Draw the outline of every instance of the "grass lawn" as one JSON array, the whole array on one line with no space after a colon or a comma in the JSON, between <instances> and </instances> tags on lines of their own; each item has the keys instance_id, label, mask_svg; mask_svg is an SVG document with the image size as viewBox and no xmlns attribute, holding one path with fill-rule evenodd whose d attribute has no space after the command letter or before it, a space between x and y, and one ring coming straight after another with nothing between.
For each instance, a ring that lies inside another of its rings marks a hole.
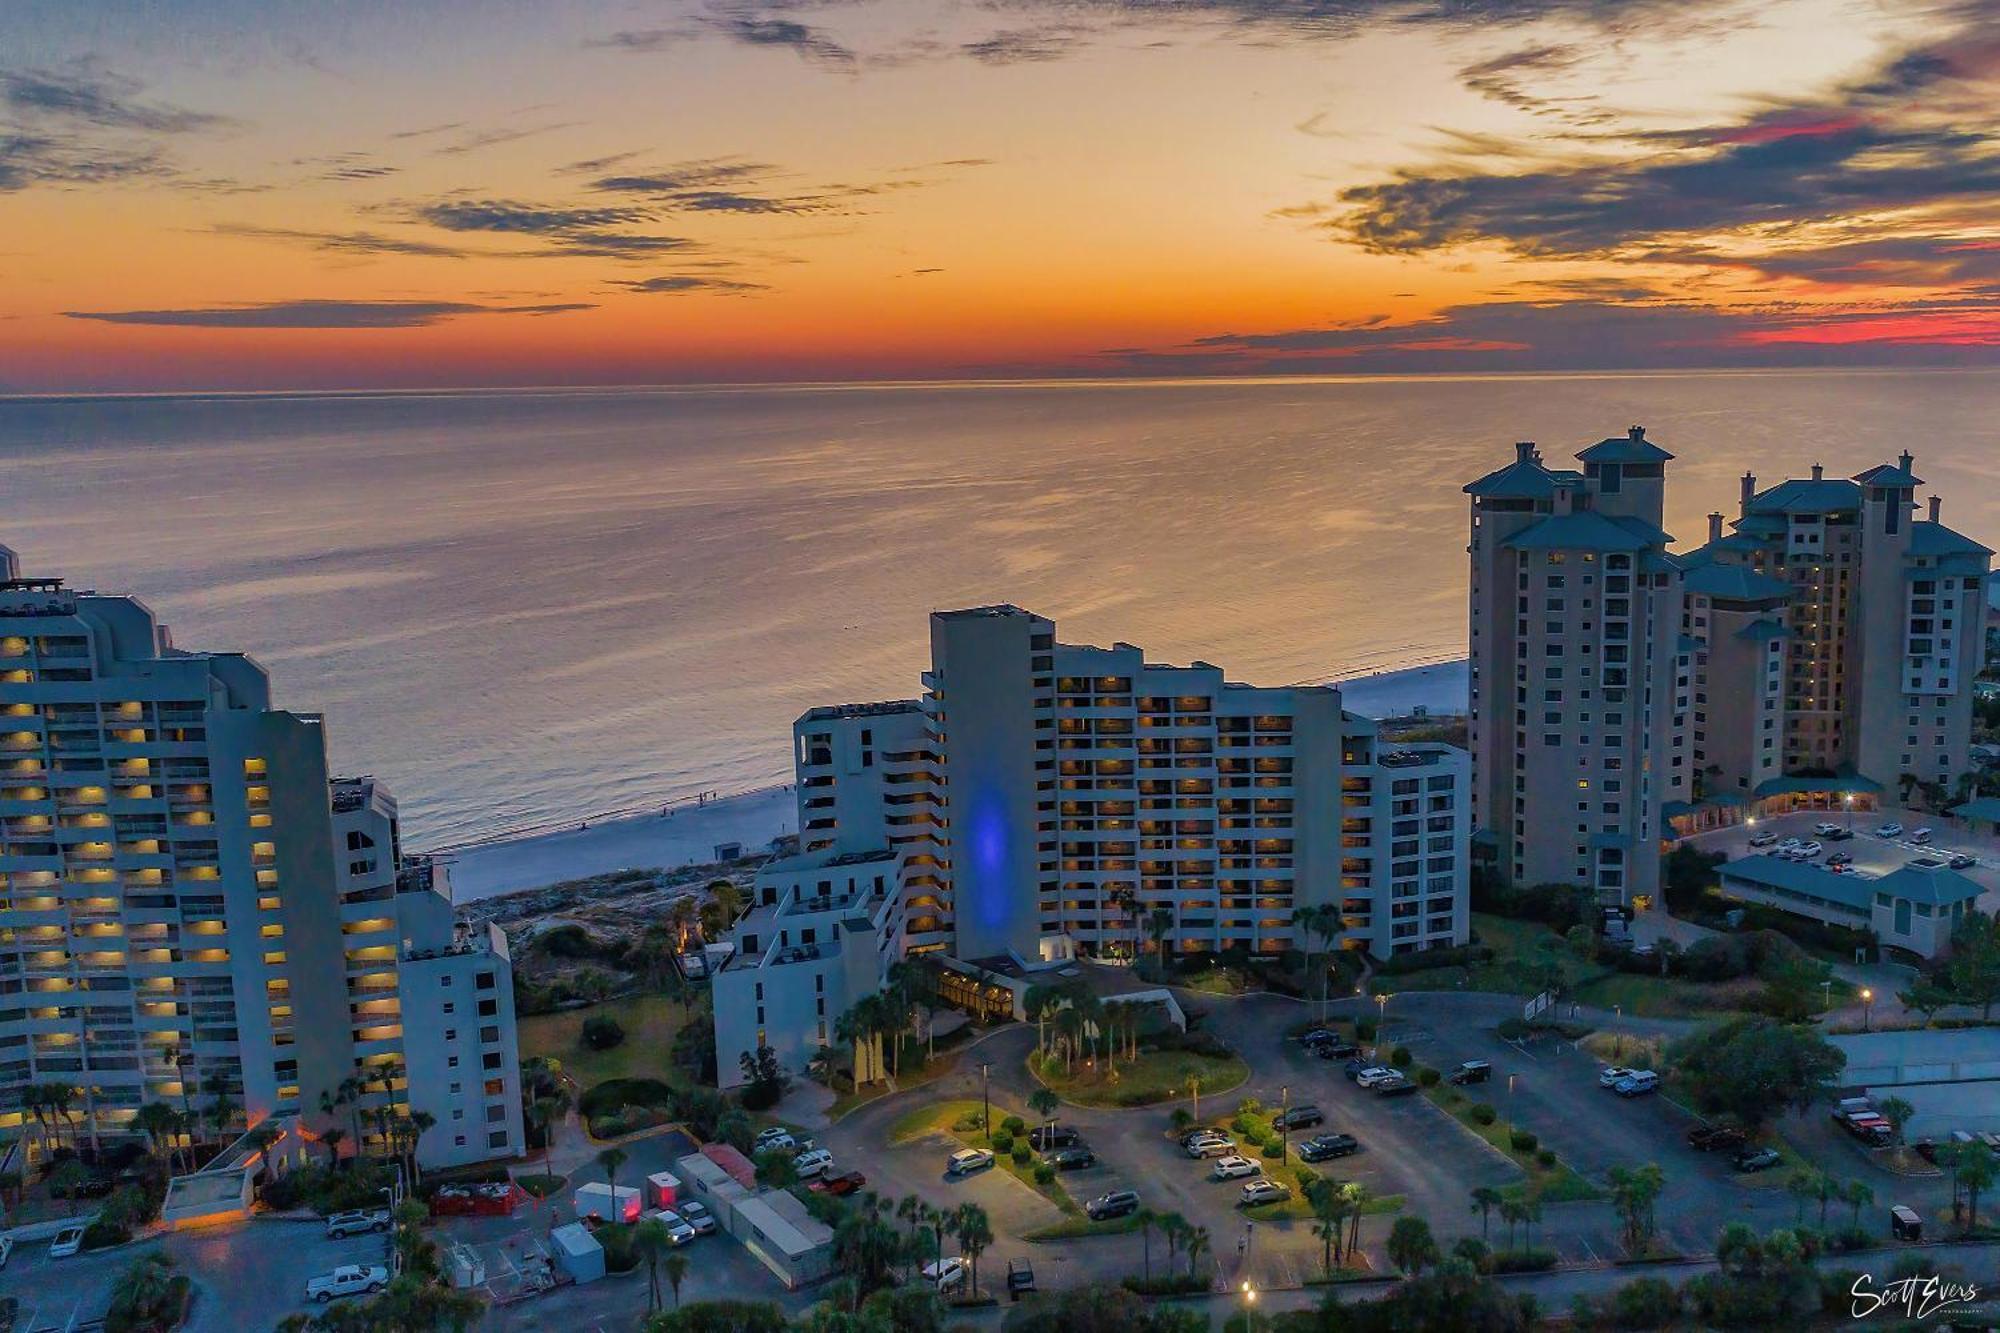
<instances>
[{"instance_id":1,"label":"grass lawn","mask_svg":"<svg viewBox=\"0 0 2000 1333\"><path fill-rule=\"evenodd\" d=\"M1396 974L1379 974L1371 980L1371 993L1395 993L1401 991L1466 990L1529 995L1536 991L1522 964L1533 959L1544 943L1561 944L1561 936L1542 923L1512 919L1474 912L1470 922L1479 942L1495 950L1491 961L1469 966L1443 966Z\"/></svg>"},{"instance_id":2,"label":"grass lawn","mask_svg":"<svg viewBox=\"0 0 2000 1333\"><path fill-rule=\"evenodd\" d=\"M1572 1169L1558 1156L1552 1166L1544 1166L1536 1153L1547 1145L1538 1143L1536 1149L1522 1150L1514 1148L1511 1141L1512 1125L1497 1117L1492 1125L1482 1125L1473 1117L1472 1108L1481 1104L1447 1084L1441 1084L1424 1090L1425 1095L1448 1112L1469 1130L1515 1161L1527 1175L1527 1179L1502 1192L1544 1203L1596 1200L1604 1197L1603 1191Z\"/></svg>"},{"instance_id":3,"label":"grass lawn","mask_svg":"<svg viewBox=\"0 0 2000 1333\"><path fill-rule=\"evenodd\" d=\"M1762 990L1762 984L1751 977L1727 982L1701 982L1630 973L1616 972L1580 983L1568 998L1578 1003L1607 1010L1617 1009L1633 1017L1673 1018L1725 1017L1748 1010L1752 998Z\"/></svg>"},{"instance_id":4,"label":"grass lawn","mask_svg":"<svg viewBox=\"0 0 2000 1333\"><path fill-rule=\"evenodd\" d=\"M670 1056L674 1035L686 1020L686 1009L662 995L643 995L553 1014L529 1016L518 1021L519 1054L525 1059L540 1055L558 1061L564 1072L584 1090L613 1078L653 1078L674 1086L686 1086L686 1076L672 1064ZM593 1051L584 1047L579 1036L585 1019L599 1014L614 1017L626 1033L623 1042L607 1051Z\"/></svg>"},{"instance_id":5,"label":"grass lawn","mask_svg":"<svg viewBox=\"0 0 2000 1333\"><path fill-rule=\"evenodd\" d=\"M527 1193L536 1198L546 1198L560 1191L567 1182L567 1176L560 1174L529 1174L515 1177L515 1182Z\"/></svg>"},{"instance_id":6,"label":"grass lawn","mask_svg":"<svg viewBox=\"0 0 2000 1333\"><path fill-rule=\"evenodd\" d=\"M1203 993L1226 996L1240 995L1249 988L1248 978L1238 970L1220 965L1212 965L1199 971L1181 975L1172 980L1175 985Z\"/></svg>"},{"instance_id":7,"label":"grass lawn","mask_svg":"<svg viewBox=\"0 0 2000 1333\"><path fill-rule=\"evenodd\" d=\"M958 1065L959 1051L945 1051L917 1068L907 1068L894 1082L894 1087L887 1081L880 1081L836 1098L828 1110L829 1119L836 1121L856 1109L895 1091L904 1091L930 1083L953 1071Z\"/></svg>"},{"instance_id":8,"label":"grass lawn","mask_svg":"<svg viewBox=\"0 0 2000 1333\"><path fill-rule=\"evenodd\" d=\"M1243 1084L1250 1074L1246 1062L1233 1053L1219 1057L1186 1050L1147 1051L1143 1047L1138 1062L1073 1062L1067 1073L1059 1060L1029 1057L1029 1071L1066 1100L1079 1105L1114 1108L1150 1105L1187 1096L1190 1079L1199 1076L1202 1096L1225 1093Z\"/></svg>"},{"instance_id":9,"label":"grass lawn","mask_svg":"<svg viewBox=\"0 0 2000 1333\"><path fill-rule=\"evenodd\" d=\"M1239 1210L1244 1217L1261 1223L1294 1221L1313 1222L1314 1215L1311 1203L1296 1186L1296 1181L1284 1181L1295 1187L1292 1196L1286 1200ZM1400 1213L1406 1205L1406 1196L1398 1194L1369 1197L1362 1205L1361 1212L1364 1217Z\"/></svg>"},{"instance_id":10,"label":"grass lawn","mask_svg":"<svg viewBox=\"0 0 2000 1333\"><path fill-rule=\"evenodd\" d=\"M929 1103L902 1115L889 1126L888 1137L890 1144L905 1143L933 1133L948 1135L967 1147L992 1148L990 1138L977 1127L984 1106L979 1100L963 1099ZM1067 1216L1065 1222L1024 1235L1025 1240L1053 1239L1132 1229L1119 1224L1131 1219L1119 1219L1103 1223L1091 1222L1064 1186L1060 1174L1044 1184L1034 1180L1034 1169L1041 1159L1032 1152L1025 1163L1015 1161L1011 1153L996 1153L996 1170L1004 1170L1055 1205ZM1039 1122L1033 1114L994 1098L991 1104L991 1123L997 1132L1009 1115L1020 1115L1031 1127Z\"/></svg>"}]
</instances>

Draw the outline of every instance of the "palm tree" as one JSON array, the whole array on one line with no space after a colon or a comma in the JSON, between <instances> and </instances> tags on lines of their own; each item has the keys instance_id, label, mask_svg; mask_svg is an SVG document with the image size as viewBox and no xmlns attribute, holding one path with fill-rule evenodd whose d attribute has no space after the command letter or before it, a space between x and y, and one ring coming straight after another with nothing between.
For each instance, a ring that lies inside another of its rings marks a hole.
<instances>
[{"instance_id":1,"label":"palm tree","mask_svg":"<svg viewBox=\"0 0 2000 1333\"><path fill-rule=\"evenodd\" d=\"M661 1303L659 1269L661 1257L672 1245L663 1220L649 1217L638 1223L632 1234L632 1241L635 1249L647 1264L649 1292L649 1312L659 1310Z\"/></svg>"},{"instance_id":2,"label":"palm tree","mask_svg":"<svg viewBox=\"0 0 2000 1333\"><path fill-rule=\"evenodd\" d=\"M1871 1187L1864 1181L1857 1179L1848 1182L1845 1188L1845 1200L1851 1205L1851 1229L1859 1230L1859 1213L1862 1207L1872 1204L1874 1200L1874 1193Z\"/></svg>"},{"instance_id":3,"label":"palm tree","mask_svg":"<svg viewBox=\"0 0 2000 1333\"><path fill-rule=\"evenodd\" d=\"M605 1171L607 1183L611 1190L613 1207L616 1212L617 1188L616 1176L618 1172L629 1158L626 1152L616 1147L609 1147L600 1151L596 1156L596 1161Z\"/></svg>"},{"instance_id":4,"label":"palm tree","mask_svg":"<svg viewBox=\"0 0 2000 1333\"><path fill-rule=\"evenodd\" d=\"M115 1285L111 1302L112 1322L129 1327L160 1327L172 1289L174 1258L155 1249L139 1257L124 1270Z\"/></svg>"},{"instance_id":5,"label":"palm tree","mask_svg":"<svg viewBox=\"0 0 2000 1333\"><path fill-rule=\"evenodd\" d=\"M663 1264L665 1275L673 1293L675 1309L679 1307L681 1287L689 1269L689 1262L686 1256L676 1251L667 1255Z\"/></svg>"},{"instance_id":6,"label":"palm tree","mask_svg":"<svg viewBox=\"0 0 2000 1333\"><path fill-rule=\"evenodd\" d=\"M1322 1178L1307 1191L1307 1198L1312 1207L1316 1223L1312 1233L1323 1242L1323 1270L1330 1275L1341 1250L1347 1222L1347 1204L1342 1190L1333 1181Z\"/></svg>"},{"instance_id":7,"label":"palm tree","mask_svg":"<svg viewBox=\"0 0 2000 1333\"><path fill-rule=\"evenodd\" d=\"M349 1110L351 1137L358 1155L364 1142L361 1128L359 1100L363 1089L363 1084L359 1077L350 1075L341 1081L335 1100L335 1106L346 1106Z\"/></svg>"},{"instance_id":8,"label":"palm tree","mask_svg":"<svg viewBox=\"0 0 2000 1333\"><path fill-rule=\"evenodd\" d=\"M1954 1162L1955 1172L1955 1188L1963 1187L1967 1197L1967 1228L1970 1232L1977 1227L1977 1206L1980 1193L1992 1186L2000 1172L1993 1151L1981 1142L1961 1147Z\"/></svg>"},{"instance_id":9,"label":"palm tree","mask_svg":"<svg viewBox=\"0 0 2000 1333\"><path fill-rule=\"evenodd\" d=\"M1207 1227L1195 1226L1187 1235L1185 1249L1188 1260L1188 1272L1191 1279L1195 1274L1197 1261L1211 1249L1211 1235Z\"/></svg>"},{"instance_id":10,"label":"palm tree","mask_svg":"<svg viewBox=\"0 0 2000 1333\"><path fill-rule=\"evenodd\" d=\"M219 1140L234 1117L236 1109L231 1099L228 1079L220 1070L210 1072L203 1080L201 1090L212 1099L204 1114Z\"/></svg>"},{"instance_id":11,"label":"palm tree","mask_svg":"<svg viewBox=\"0 0 2000 1333\"><path fill-rule=\"evenodd\" d=\"M1138 1211L1135 1219L1138 1227L1142 1234L1143 1280L1150 1283L1150 1239L1153 1228L1160 1220L1159 1215L1149 1208L1142 1207Z\"/></svg>"},{"instance_id":12,"label":"palm tree","mask_svg":"<svg viewBox=\"0 0 2000 1333\"><path fill-rule=\"evenodd\" d=\"M1522 1203L1513 1199L1505 1199L1496 1207L1501 1219L1508 1226L1508 1252L1515 1251L1515 1237L1517 1225L1524 1219L1526 1210Z\"/></svg>"},{"instance_id":13,"label":"palm tree","mask_svg":"<svg viewBox=\"0 0 2000 1333\"><path fill-rule=\"evenodd\" d=\"M1028 1098L1029 1105L1044 1121L1045 1128L1053 1130L1056 1112L1061 1107L1061 1097L1048 1087L1037 1087Z\"/></svg>"},{"instance_id":14,"label":"palm tree","mask_svg":"<svg viewBox=\"0 0 2000 1333\"><path fill-rule=\"evenodd\" d=\"M155 1101L143 1104L135 1114L132 1122L146 1137L150 1153L161 1156L161 1149L177 1122L177 1116L172 1107L164 1102Z\"/></svg>"},{"instance_id":15,"label":"palm tree","mask_svg":"<svg viewBox=\"0 0 2000 1333\"><path fill-rule=\"evenodd\" d=\"M61 1162L50 1175L49 1182L51 1193L65 1197L67 1214L73 1216L76 1210L80 1187L87 1181L89 1173L79 1159L72 1157Z\"/></svg>"},{"instance_id":16,"label":"palm tree","mask_svg":"<svg viewBox=\"0 0 2000 1333\"><path fill-rule=\"evenodd\" d=\"M1482 1239L1488 1239L1490 1235L1489 1222L1492 1211L1504 1202L1504 1197L1497 1189L1482 1186L1474 1189L1471 1194L1472 1210L1479 1213L1482 1219Z\"/></svg>"},{"instance_id":17,"label":"palm tree","mask_svg":"<svg viewBox=\"0 0 2000 1333\"><path fill-rule=\"evenodd\" d=\"M1341 1187L1350 1211L1350 1227L1348 1249L1350 1255L1359 1255L1359 1231L1364 1209L1371 1197L1370 1190L1361 1182L1349 1182Z\"/></svg>"},{"instance_id":18,"label":"palm tree","mask_svg":"<svg viewBox=\"0 0 2000 1333\"><path fill-rule=\"evenodd\" d=\"M337 1169L339 1164L339 1147L346 1137L345 1131L337 1126L329 1128L320 1135L320 1140L329 1152L329 1169Z\"/></svg>"},{"instance_id":19,"label":"palm tree","mask_svg":"<svg viewBox=\"0 0 2000 1333\"><path fill-rule=\"evenodd\" d=\"M421 1172L417 1149L422 1136L437 1124L435 1116L425 1110L415 1110L408 1119L409 1133L407 1157L412 1184L421 1184Z\"/></svg>"},{"instance_id":20,"label":"palm tree","mask_svg":"<svg viewBox=\"0 0 2000 1333\"><path fill-rule=\"evenodd\" d=\"M698 919L697 904L692 896L683 894L675 899L668 909L667 918L668 925L674 931L678 949L685 951L690 930Z\"/></svg>"},{"instance_id":21,"label":"palm tree","mask_svg":"<svg viewBox=\"0 0 2000 1333\"><path fill-rule=\"evenodd\" d=\"M1164 981L1167 977L1167 941L1174 928L1174 914L1169 908L1155 907L1148 917L1148 928L1159 954L1160 979Z\"/></svg>"},{"instance_id":22,"label":"palm tree","mask_svg":"<svg viewBox=\"0 0 2000 1333\"><path fill-rule=\"evenodd\" d=\"M960 1246L961 1254L967 1258L971 1272L970 1292L975 1298L978 1294L978 1256L995 1240L988 1215L979 1205L967 1203L960 1206L954 1214L954 1235Z\"/></svg>"}]
</instances>

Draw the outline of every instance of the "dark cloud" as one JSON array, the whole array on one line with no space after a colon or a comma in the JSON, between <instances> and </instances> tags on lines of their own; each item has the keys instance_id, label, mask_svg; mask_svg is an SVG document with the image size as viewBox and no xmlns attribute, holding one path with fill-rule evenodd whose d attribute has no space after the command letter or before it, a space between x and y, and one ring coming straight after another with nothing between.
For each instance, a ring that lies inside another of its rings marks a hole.
<instances>
[{"instance_id":1,"label":"dark cloud","mask_svg":"<svg viewBox=\"0 0 2000 1333\"><path fill-rule=\"evenodd\" d=\"M555 257L574 256L625 259L645 259L664 254L680 253L701 250L700 243L690 238L678 236L585 231L560 234L558 246L547 250L532 252L533 257Z\"/></svg>"},{"instance_id":2,"label":"dark cloud","mask_svg":"<svg viewBox=\"0 0 2000 1333\"><path fill-rule=\"evenodd\" d=\"M1803 279L1824 284L1870 287L1959 288L2000 291L2000 241L1986 236L1897 236L1808 245L1800 248L1753 253L1728 253L1702 248L1647 253L1645 260L1748 269L1766 277Z\"/></svg>"},{"instance_id":3,"label":"dark cloud","mask_svg":"<svg viewBox=\"0 0 2000 1333\"><path fill-rule=\"evenodd\" d=\"M97 185L143 178L164 178L172 173L162 153L156 147L105 145L72 134L0 133L0 195L42 185Z\"/></svg>"},{"instance_id":4,"label":"dark cloud","mask_svg":"<svg viewBox=\"0 0 2000 1333\"><path fill-rule=\"evenodd\" d=\"M227 118L166 105L146 104L136 99L142 85L86 65L79 65L61 73L42 70L0 71L0 102L17 115L70 121L103 128L159 134L178 134L215 128L227 124Z\"/></svg>"},{"instance_id":5,"label":"dark cloud","mask_svg":"<svg viewBox=\"0 0 2000 1333\"><path fill-rule=\"evenodd\" d=\"M983 39L963 44L959 49L967 56L990 65L1044 62L1060 59L1072 53L1085 42L1085 30L1073 25L1050 26L1000 30Z\"/></svg>"},{"instance_id":6,"label":"dark cloud","mask_svg":"<svg viewBox=\"0 0 2000 1333\"><path fill-rule=\"evenodd\" d=\"M585 48L606 49L633 53L652 53L687 41L697 36L699 32L691 26L616 31L603 37L585 39L583 44Z\"/></svg>"},{"instance_id":7,"label":"dark cloud","mask_svg":"<svg viewBox=\"0 0 2000 1333\"><path fill-rule=\"evenodd\" d=\"M706 15L699 20L704 27L732 41L749 46L787 48L807 60L827 65L847 67L856 64L855 52L817 28L788 18L765 17L753 11Z\"/></svg>"},{"instance_id":8,"label":"dark cloud","mask_svg":"<svg viewBox=\"0 0 2000 1333\"><path fill-rule=\"evenodd\" d=\"M687 161L647 173L603 177L591 182L591 188L605 192L663 196L768 178L778 170L771 165L744 159L716 158Z\"/></svg>"},{"instance_id":9,"label":"dark cloud","mask_svg":"<svg viewBox=\"0 0 2000 1333\"><path fill-rule=\"evenodd\" d=\"M496 305L443 301L352 301L307 299L209 308L109 311L64 311L68 318L126 325L248 329L385 329L423 327L461 316L497 314L544 316L595 308L586 302L533 305Z\"/></svg>"},{"instance_id":10,"label":"dark cloud","mask_svg":"<svg viewBox=\"0 0 2000 1333\"><path fill-rule=\"evenodd\" d=\"M527 126L494 128L466 133L451 143L442 145L433 150L437 155L448 156L464 155L485 149L573 127L577 122L553 122Z\"/></svg>"},{"instance_id":11,"label":"dark cloud","mask_svg":"<svg viewBox=\"0 0 2000 1333\"><path fill-rule=\"evenodd\" d=\"M1555 100L1528 91L1525 76L1544 77L1572 67L1584 57L1582 48L1569 44L1544 44L1521 49L1466 66L1459 71L1459 78L1466 87L1490 99L1524 110L1541 113L1556 109Z\"/></svg>"},{"instance_id":12,"label":"dark cloud","mask_svg":"<svg viewBox=\"0 0 2000 1333\"><path fill-rule=\"evenodd\" d=\"M213 233L246 238L296 244L327 252L373 255L391 254L422 257L465 258L471 253L460 248L414 239L384 235L367 231L322 231L224 223L208 228Z\"/></svg>"},{"instance_id":13,"label":"dark cloud","mask_svg":"<svg viewBox=\"0 0 2000 1333\"><path fill-rule=\"evenodd\" d=\"M543 207L506 200L447 200L425 205L415 210L416 218L451 231L541 235L562 235L649 220L653 215L649 209L625 206L570 208Z\"/></svg>"},{"instance_id":14,"label":"dark cloud","mask_svg":"<svg viewBox=\"0 0 2000 1333\"><path fill-rule=\"evenodd\" d=\"M649 294L675 294L698 293L729 295L741 295L770 289L766 284L718 277L688 274L675 274L634 281L620 281L615 284L630 291Z\"/></svg>"}]
</instances>

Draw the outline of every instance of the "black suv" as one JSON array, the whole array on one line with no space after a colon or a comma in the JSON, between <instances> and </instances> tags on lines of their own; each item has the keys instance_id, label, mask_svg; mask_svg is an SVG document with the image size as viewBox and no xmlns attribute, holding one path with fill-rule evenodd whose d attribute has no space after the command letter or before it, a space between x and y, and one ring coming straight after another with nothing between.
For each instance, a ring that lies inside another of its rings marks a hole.
<instances>
[{"instance_id":1,"label":"black suv","mask_svg":"<svg viewBox=\"0 0 2000 1333\"><path fill-rule=\"evenodd\" d=\"M1301 1105L1282 1112L1274 1119L1274 1127L1284 1129L1299 1129L1324 1124L1324 1116L1318 1107L1311 1105Z\"/></svg>"},{"instance_id":2,"label":"black suv","mask_svg":"<svg viewBox=\"0 0 2000 1333\"><path fill-rule=\"evenodd\" d=\"M1034 1151L1047 1151L1054 1148L1076 1145L1080 1140L1079 1132L1075 1128L1059 1125L1051 1126L1039 1126L1029 1132L1029 1144Z\"/></svg>"},{"instance_id":3,"label":"black suv","mask_svg":"<svg viewBox=\"0 0 2000 1333\"><path fill-rule=\"evenodd\" d=\"M1448 1083L1461 1086L1491 1080L1492 1068L1488 1061L1475 1059L1463 1062L1448 1075Z\"/></svg>"},{"instance_id":4,"label":"black suv","mask_svg":"<svg viewBox=\"0 0 2000 1333\"><path fill-rule=\"evenodd\" d=\"M1335 1038L1329 1041L1318 1043L1312 1048L1321 1059L1347 1059L1358 1055L1360 1050L1358 1045L1343 1038Z\"/></svg>"},{"instance_id":5,"label":"black suv","mask_svg":"<svg viewBox=\"0 0 2000 1333\"><path fill-rule=\"evenodd\" d=\"M1085 1169L1095 1166L1097 1160L1091 1148L1081 1144L1075 1144L1057 1150L1044 1159L1058 1170L1074 1170Z\"/></svg>"},{"instance_id":6,"label":"black suv","mask_svg":"<svg viewBox=\"0 0 2000 1333\"><path fill-rule=\"evenodd\" d=\"M1354 1136L1344 1133L1331 1133L1321 1135L1297 1145L1297 1153L1300 1159L1310 1163L1348 1155L1357 1152L1360 1146L1358 1140Z\"/></svg>"},{"instance_id":7,"label":"black suv","mask_svg":"<svg viewBox=\"0 0 2000 1333\"><path fill-rule=\"evenodd\" d=\"M1138 1211L1140 1199L1136 1191L1128 1190L1112 1191L1091 1201L1086 1207L1087 1216L1093 1220L1106 1220L1130 1215Z\"/></svg>"},{"instance_id":8,"label":"black suv","mask_svg":"<svg viewBox=\"0 0 2000 1333\"><path fill-rule=\"evenodd\" d=\"M1746 1142L1746 1135L1740 1128L1703 1124L1688 1131L1687 1140L1690 1146L1700 1151L1714 1151L1727 1148L1741 1148Z\"/></svg>"}]
</instances>

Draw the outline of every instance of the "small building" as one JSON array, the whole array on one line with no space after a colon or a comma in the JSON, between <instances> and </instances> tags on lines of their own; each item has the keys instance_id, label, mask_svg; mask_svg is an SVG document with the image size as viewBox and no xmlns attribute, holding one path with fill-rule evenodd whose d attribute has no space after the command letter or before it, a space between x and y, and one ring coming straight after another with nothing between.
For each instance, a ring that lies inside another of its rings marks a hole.
<instances>
[{"instance_id":1,"label":"small building","mask_svg":"<svg viewBox=\"0 0 2000 1333\"><path fill-rule=\"evenodd\" d=\"M679 1178L670 1172L662 1171L647 1176L647 1203L649 1207L671 1209L675 1204L680 1185Z\"/></svg>"},{"instance_id":2,"label":"small building","mask_svg":"<svg viewBox=\"0 0 2000 1333\"><path fill-rule=\"evenodd\" d=\"M2000 836L2000 798L1990 797L1979 797L1951 809L1948 813L1953 817L1964 821L1971 832L1988 836Z\"/></svg>"},{"instance_id":3,"label":"small building","mask_svg":"<svg viewBox=\"0 0 2000 1333\"><path fill-rule=\"evenodd\" d=\"M1927 958L1946 952L1954 925L1982 894L1981 886L1934 858L1920 857L1881 877L1835 873L1818 864L1762 855L1731 862L1720 869L1720 887L1724 894L1830 924L1873 933L1881 944L1900 948Z\"/></svg>"},{"instance_id":4,"label":"small building","mask_svg":"<svg viewBox=\"0 0 2000 1333\"><path fill-rule=\"evenodd\" d=\"M822 1280L832 1273L833 1232L811 1216L799 1200L786 1191L759 1190L744 1184L706 1149L701 1153L681 1157L675 1166L682 1182L681 1200L698 1199L716 1216L719 1228L740 1242L792 1290Z\"/></svg>"},{"instance_id":5,"label":"small building","mask_svg":"<svg viewBox=\"0 0 2000 1333\"><path fill-rule=\"evenodd\" d=\"M578 1284L588 1283L605 1277L605 1259L603 1248L587 1228L580 1223L568 1223L555 1228L550 1232L551 1250L556 1266Z\"/></svg>"},{"instance_id":6,"label":"small building","mask_svg":"<svg viewBox=\"0 0 2000 1333\"><path fill-rule=\"evenodd\" d=\"M641 1194L638 1189L624 1186L614 1188L608 1184L592 1182L578 1187L574 1196L574 1206L578 1217L595 1216L605 1221L623 1223L637 1222L642 1210Z\"/></svg>"}]
</instances>

